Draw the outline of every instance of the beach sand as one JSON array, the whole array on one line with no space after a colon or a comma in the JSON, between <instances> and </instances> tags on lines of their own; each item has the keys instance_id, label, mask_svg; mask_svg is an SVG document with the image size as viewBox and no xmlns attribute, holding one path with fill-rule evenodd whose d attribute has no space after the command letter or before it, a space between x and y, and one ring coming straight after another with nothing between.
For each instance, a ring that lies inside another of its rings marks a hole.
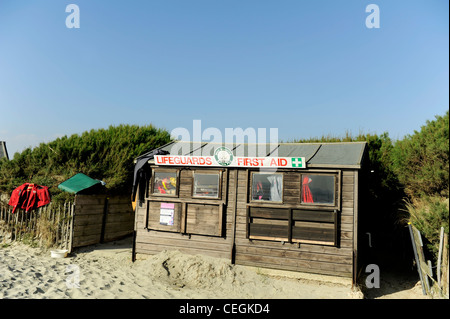
<instances>
[{"instance_id":1,"label":"beach sand","mask_svg":"<svg viewBox=\"0 0 450 319\"><path fill-rule=\"evenodd\" d=\"M260 269L230 264L228 260L183 254L178 251L167 251L131 262L131 237L111 243L101 244L77 249L65 258L51 258L50 251L32 247L19 243L4 244L0 246L0 298L71 299L87 298L92 299L116 298L121 299L165 298L212 299L222 298L231 299L241 298L250 299L352 299L364 297L360 291L352 290L350 285L323 280L287 277L270 274ZM408 289L400 298L421 298L421 286Z\"/></svg>"}]
</instances>

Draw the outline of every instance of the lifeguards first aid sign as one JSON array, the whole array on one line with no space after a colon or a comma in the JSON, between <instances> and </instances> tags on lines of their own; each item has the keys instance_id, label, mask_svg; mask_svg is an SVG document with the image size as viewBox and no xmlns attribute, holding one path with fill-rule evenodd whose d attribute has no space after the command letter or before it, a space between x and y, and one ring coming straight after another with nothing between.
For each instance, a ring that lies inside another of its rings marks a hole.
<instances>
[{"instance_id":1,"label":"lifeguards first aid sign","mask_svg":"<svg viewBox=\"0 0 450 319\"><path fill-rule=\"evenodd\" d=\"M185 156L163 155L155 155L154 159L155 165L184 166L218 167L241 167L264 168L306 168L305 157L240 157L234 156L228 148L223 147L216 149L214 156Z\"/></svg>"}]
</instances>

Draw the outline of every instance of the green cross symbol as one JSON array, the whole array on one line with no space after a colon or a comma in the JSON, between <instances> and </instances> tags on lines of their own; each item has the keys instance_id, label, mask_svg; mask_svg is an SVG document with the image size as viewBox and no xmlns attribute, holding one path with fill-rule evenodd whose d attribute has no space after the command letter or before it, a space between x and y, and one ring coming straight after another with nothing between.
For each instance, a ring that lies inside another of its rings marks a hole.
<instances>
[{"instance_id":1,"label":"green cross symbol","mask_svg":"<svg viewBox=\"0 0 450 319\"><path fill-rule=\"evenodd\" d=\"M303 167L302 160L302 158L294 158L290 159L292 160L292 167Z\"/></svg>"}]
</instances>

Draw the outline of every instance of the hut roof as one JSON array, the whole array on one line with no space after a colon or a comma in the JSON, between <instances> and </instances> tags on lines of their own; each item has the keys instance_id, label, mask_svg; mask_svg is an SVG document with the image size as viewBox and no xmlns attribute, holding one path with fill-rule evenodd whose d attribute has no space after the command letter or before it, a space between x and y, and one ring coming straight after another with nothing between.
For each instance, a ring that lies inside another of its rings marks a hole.
<instances>
[{"instance_id":1,"label":"hut roof","mask_svg":"<svg viewBox=\"0 0 450 319\"><path fill-rule=\"evenodd\" d=\"M315 168L361 168L361 166L367 143L365 142L347 142L325 143L265 143L261 144L241 143L235 143L231 144L223 143L199 142L194 142L174 141L157 149L172 155L199 156L212 156L217 147L225 146L231 150L234 156L255 157L264 157L268 156L279 157L305 157L306 162L308 167ZM137 159L145 157L145 153Z\"/></svg>"},{"instance_id":2,"label":"hut roof","mask_svg":"<svg viewBox=\"0 0 450 319\"><path fill-rule=\"evenodd\" d=\"M78 173L65 181L59 184L58 188L64 191L77 194L80 193L86 193L89 189L89 191L93 191L97 190L102 186L102 182L98 180L89 177L82 173Z\"/></svg>"}]
</instances>

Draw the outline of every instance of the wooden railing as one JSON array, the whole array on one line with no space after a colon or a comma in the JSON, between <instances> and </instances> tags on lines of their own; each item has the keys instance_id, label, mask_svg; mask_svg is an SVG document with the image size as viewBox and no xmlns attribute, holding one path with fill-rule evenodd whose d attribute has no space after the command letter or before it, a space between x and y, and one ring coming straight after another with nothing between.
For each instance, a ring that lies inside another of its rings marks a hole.
<instances>
[{"instance_id":1,"label":"wooden railing","mask_svg":"<svg viewBox=\"0 0 450 319\"><path fill-rule=\"evenodd\" d=\"M12 213L12 208L4 203L0 205L0 234L3 241L9 240L12 241L23 241L33 245L47 247L57 247L71 250L72 232L72 224L74 208L73 203L68 202L60 205L50 204L28 212L19 209Z\"/></svg>"}]
</instances>

